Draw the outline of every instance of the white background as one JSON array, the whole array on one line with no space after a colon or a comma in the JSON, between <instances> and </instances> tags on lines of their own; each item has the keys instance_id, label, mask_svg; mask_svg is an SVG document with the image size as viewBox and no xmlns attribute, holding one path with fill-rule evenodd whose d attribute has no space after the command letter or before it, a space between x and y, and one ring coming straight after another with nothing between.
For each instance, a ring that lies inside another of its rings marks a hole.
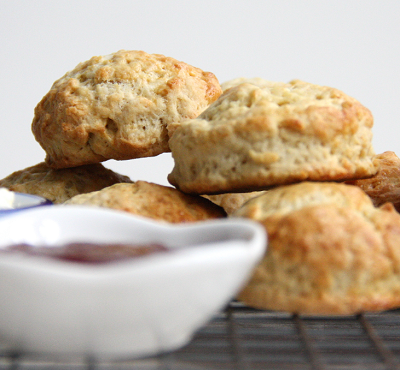
<instances>
[{"instance_id":1,"label":"white background","mask_svg":"<svg viewBox=\"0 0 400 370\"><path fill-rule=\"evenodd\" d=\"M294 78L317 84L335 87L356 98L371 110L375 118L373 143L376 153L391 150L400 155L399 129L400 107L400 1L390 0L327 0L278 0L274 1L196 0L167 1L163 0L61 1L54 0L44 1L0 0L1 81L0 86L0 179L13 172L41 162L45 154L30 132L34 108L50 88L53 82L80 63L95 55L105 55L121 49L138 50L170 56L215 74L220 82L239 77L261 77L269 80L286 82ZM119 162L109 160L105 165L136 180L140 179L168 185L166 178L174 163L169 153L157 157Z\"/></svg>"}]
</instances>

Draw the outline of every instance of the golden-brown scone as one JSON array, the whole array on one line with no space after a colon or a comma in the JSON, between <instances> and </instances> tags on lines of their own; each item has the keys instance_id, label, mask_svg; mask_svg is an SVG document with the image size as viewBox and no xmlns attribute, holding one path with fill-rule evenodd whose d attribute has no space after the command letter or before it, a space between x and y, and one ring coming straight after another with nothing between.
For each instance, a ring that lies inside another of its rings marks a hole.
<instances>
[{"instance_id":1,"label":"golden-brown scone","mask_svg":"<svg viewBox=\"0 0 400 370\"><path fill-rule=\"evenodd\" d=\"M210 200L214 203L222 207L226 211L227 215L231 214L241 207L246 201L260 195L264 193L261 191L259 192L237 193L229 193L210 195L204 195L202 196Z\"/></svg>"},{"instance_id":2,"label":"golden-brown scone","mask_svg":"<svg viewBox=\"0 0 400 370\"><path fill-rule=\"evenodd\" d=\"M242 83L227 90L196 119L188 120L178 127L170 140L170 146L174 160L174 167L168 178L169 182L186 193L206 194L257 191L273 186L309 180L316 181L334 181L369 177L377 172L373 162L372 134L373 118L371 112L357 101L337 89L312 84L300 81L293 81L289 84L269 82L268 86L260 87L252 83Z\"/></svg>"},{"instance_id":3,"label":"golden-brown scone","mask_svg":"<svg viewBox=\"0 0 400 370\"><path fill-rule=\"evenodd\" d=\"M400 160L394 152L390 151L387 151L383 153L376 155L375 158L378 168L378 173L370 178L350 181L346 182L346 183L358 186L370 196L375 206L379 206L387 202L391 202L399 213L400 211Z\"/></svg>"},{"instance_id":4,"label":"golden-brown scone","mask_svg":"<svg viewBox=\"0 0 400 370\"><path fill-rule=\"evenodd\" d=\"M135 183L129 184L117 184L93 193L78 195L64 203L67 205L75 204L90 205L115 209L128 212L137 215L171 223L179 223L200 221L226 217L226 213L221 207L202 197L185 194L174 188L144 181L136 181Z\"/></svg>"},{"instance_id":5,"label":"golden-brown scone","mask_svg":"<svg viewBox=\"0 0 400 370\"><path fill-rule=\"evenodd\" d=\"M18 192L42 196L56 204L62 203L76 195L96 191L117 183L127 183L132 182L129 177L116 173L100 164L86 165L72 168L62 169L52 169L42 162L38 164L13 173L1 180L0 181L0 187L4 187L10 190Z\"/></svg>"},{"instance_id":6,"label":"golden-brown scone","mask_svg":"<svg viewBox=\"0 0 400 370\"><path fill-rule=\"evenodd\" d=\"M56 81L36 107L32 127L33 135L46 152L46 163L55 168L71 167L85 164L101 162L110 159L122 160L143 157L153 156L170 151L168 144L168 130L171 123L178 124L184 119L195 118L222 93L218 80L213 74L166 56L138 51L128 51L122 50L109 55L94 57L82 63Z\"/></svg>"},{"instance_id":7,"label":"golden-brown scone","mask_svg":"<svg viewBox=\"0 0 400 370\"><path fill-rule=\"evenodd\" d=\"M337 183L303 183L279 187L249 201L235 213L233 217L244 217L258 221L266 228L269 240L267 251L248 284L239 295L238 299L249 305L257 308L286 311L303 314L355 314L360 312L385 310L400 307L400 216L389 202L377 209L369 198L359 187Z\"/></svg>"}]
</instances>

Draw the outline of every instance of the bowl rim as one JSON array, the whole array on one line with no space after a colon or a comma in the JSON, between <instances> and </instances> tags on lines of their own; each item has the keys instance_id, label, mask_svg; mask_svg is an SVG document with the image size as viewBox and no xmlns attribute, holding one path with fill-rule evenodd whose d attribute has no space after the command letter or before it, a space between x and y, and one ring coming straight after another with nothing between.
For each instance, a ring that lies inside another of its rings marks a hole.
<instances>
[{"instance_id":1,"label":"bowl rim","mask_svg":"<svg viewBox=\"0 0 400 370\"><path fill-rule=\"evenodd\" d=\"M201 247L193 249L193 254L196 249L201 250L206 244L214 249L220 245L233 242L249 246L247 254L263 254L268 244L268 237L264 228L258 223L252 220L237 217L208 220L196 222L175 224L160 221L122 211L107 208L79 205L57 205L41 208L37 206L27 207L23 213L11 212L9 217L5 218L0 217L0 223L18 223L18 219L22 217L36 221L42 219L51 219L63 223L57 216L61 214L72 221L73 225L76 221L73 216L77 214L82 215L99 217L111 217L122 222L124 226L132 222L136 228L140 227L147 236L140 237L150 241L160 240L160 234L165 238L169 238L173 235L182 235L184 240L189 233L198 235L199 242L191 242L182 249L192 250L186 247ZM3 255L0 264L9 263L15 264L21 267L50 272L55 275L68 273L94 276L106 274L122 273L127 270L133 265L150 265L160 258L159 253L151 254L142 259L129 259L122 261L94 265L90 264L72 262L38 256L13 255L12 253ZM213 240L214 236L207 240L201 234L208 232L222 234L223 229L231 231L225 236L225 240ZM77 240L63 235L61 245ZM182 248L171 243L165 243L165 247L178 250ZM114 241L121 240L120 237L113 238ZM148 232L152 233L152 237L147 237ZM85 237L80 240L87 240L92 239ZM0 237L0 249L3 242ZM265 245L257 247L258 243ZM248 236L238 236L244 234Z\"/></svg>"}]
</instances>

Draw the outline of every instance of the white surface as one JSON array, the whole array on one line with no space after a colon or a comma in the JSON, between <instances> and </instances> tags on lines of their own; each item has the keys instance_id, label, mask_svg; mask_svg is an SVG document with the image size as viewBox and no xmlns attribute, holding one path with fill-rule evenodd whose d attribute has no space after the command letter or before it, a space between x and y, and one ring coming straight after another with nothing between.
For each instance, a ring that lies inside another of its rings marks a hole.
<instances>
[{"instance_id":1,"label":"white surface","mask_svg":"<svg viewBox=\"0 0 400 370\"><path fill-rule=\"evenodd\" d=\"M28 194L19 193L9 190L5 188L0 188L0 214L1 216L12 213L21 209L38 206L46 204L47 205L52 203L44 198L39 196Z\"/></svg>"},{"instance_id":2,"label":"white surface","mask_svg":"<svg viewBox=\"0 0 400 370\"><path fill-rule=\"evenodd\" d=\"M10 215L27 209L33 207L43 206L47 206L52 205L52 202L47 199L40 196L29 194L15 192L9 191L3 188L0 188L0 197L4 197L0 202L0 217L5 217Z\"/></svg>"},{"instance_id":3,"label":"white surface","mask_svg":"<svg viewBox=\"0 0 400 370\"><path fill-rule=\"evenodd\" d=\"M11 191L6 188L0 188L0 211L3 210L10 210L14 208L15 206L15 192Z\"/></svg>"},{"instance_id":4,"label":"white surface","mask_svg":"<svg viewBox=\"0 0 400 370\"><path fill-rule=\"evenodd\" d=\"M398 100L400 84L399 62L400 54L400 2L396 0L335 0L288 0L278 1L248 0L244 1L218 0L141 1L135 0L62 0L12 1L0 0L0 28L1 62L0 107L1 111L0 146L0 179L12 172L40 162L44 157L44 153L33 137L30 130L34 107L47 92L54 81L81 62L93 56L106 54L122 49L139 49L152 53L161 53L214 73L221 82L238 77L260 77L275 81L288 81L294 78L338 88L359 100L373 112L375 118L374 145L377 154L389 149L400 155L399 127L400 107ZM154 158L120 162L106 161L106 166L129 176L134 180L142 179L168 185L166 178L174 163L168 153Z\"/></svg>"},{"instance_id":5,"label":"white surface","mask_svg":"<svg viewBox=\"0 0 400 370\"><path fill-rule=\"evenodd\" d=\"M150 355L163 351L173 350L187 343L195 332L232 299L250 275L252 270L265 251L266 241L265 230L258 224L242 219L229 219L176 226L158 223L117 211L77 206L52 206L38 208L0 219L0 248L15 243L30 243L36 245L57 245L75 241L131 243L160 243L171 248L171 252L157 253L134 260L95 266L12 253L0 253L0 338L10 350L39 354L93 356L100 358L120 358Z\"/></svg>"}]
</instances>

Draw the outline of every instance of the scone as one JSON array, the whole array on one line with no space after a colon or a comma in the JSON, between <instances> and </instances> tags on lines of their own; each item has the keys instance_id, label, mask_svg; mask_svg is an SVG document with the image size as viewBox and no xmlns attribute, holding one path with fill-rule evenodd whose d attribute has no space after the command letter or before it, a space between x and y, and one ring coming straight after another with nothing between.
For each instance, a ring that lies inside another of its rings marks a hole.
<instances>
[{"instance_id":1,"label":"scone","mask_svg":"<svg viewBox=\"0 0 400 370\"><path fill-rule=\"evenodd\" d=\"M87 165L71 168L54 170L42 162L38 164L13 173L1 180L0 181L0 187L4 187L10 190L23 193L38 195L46 198L56 204L62 203L76 195L96 191L117 183L128 183L132 182L129 177L116 173L100 164Z\"/></svg>"},{"instance_id":2,"label":"scone","mask_svg":"<svg viewBox=\"0 0 400 370\"><path fill-rule=\"evenodd\" d=\"M137 215L171 223L179 223L200 221L226 217L226 213L221 207L202 197L189 195L185 194L174 188L144 181L136 181L135 183L129 184L117 184L93 193L78 195L66 202L65 205L79 204L96 206L115 209L128 212Z\"/></svg>"},{"instance_id":3,"label":"scone","mask_svg":"<svg viewBox=\"0 0 400 370\"><path fill-rule=\"evenodd\" d=\"M174 160L174 167L168 178L170 183L184 192L199 194L212 194L263 190L273 186L309 180L316 181L335 181L368 177L376 173L376 168L373 163L372 131L373 119L371 112L357 101L337 89L315 85L299 81L294 81L288 84L269 82L263 88L251 83L242 83L227 90L196 119L188 120L178 127L170 140L170 146Z\"/></svg>"},{"instance_id":4,"label":"scone","mask_svg":"<svg viewBox=\"0 0 400 370\"><path fill-rule=\"evenodd\" d=\"M204 195L202 196L210 200L214 203L222 207L226 211L227 215L231 214L241 207L246 201L260 195L264 193L261 191L257 192L240 193L227 193L211 195Z\"/></svg>"},{"instance_id":5,"label":"scone","mask_svg":"<svg viewBox=\"0 0 400 370\"><path fill-rule=\"evenodd\" d=\"M400 160L394 152L390 151L387 151L383 153L376 155L375 159L377 163L378 169L377 174L370 178L345 182L347 183L358 186L370 196L375 206L379 206L387 202L391 202L399 213L400 211Z\"/></svg>"},{"instance_id":6,"label":"scone","mask_svg":"<svg viewBox=\"0 0 400 370\"><path fill-rule=\"evenodd\" d=\"M122 50L110 55L93 57L88 61L81 63L54 83L50 90L36 107L32 127L33 134L46 153L46 163L53 168L61 168L101 162L110 159L122 160L153 156L170 151L168 144L168 131L170 123L179 124L182 120L196 117L222 93L218 80L213 74L166 56L146 53L142 51L128 51Z\"/></svg>"},{"instance_id":7,"label":"scone","mask_svg":"<svg viewBox=\"0 0 400 370\"><path fill-rule=\"evenodd\" d=\"M262 309L277 310L303 314L354 314L367 311L378 311L400 307L400 216L389 202L377 209L369 198L359 187L337 183L303 183L279 187L249 201L232 215L236 217L244 217L258 221L266 228L269 240L268 248L263 259L254 271L252 278L237 298L250 306Z\"/></svg>"}]
</instances>

